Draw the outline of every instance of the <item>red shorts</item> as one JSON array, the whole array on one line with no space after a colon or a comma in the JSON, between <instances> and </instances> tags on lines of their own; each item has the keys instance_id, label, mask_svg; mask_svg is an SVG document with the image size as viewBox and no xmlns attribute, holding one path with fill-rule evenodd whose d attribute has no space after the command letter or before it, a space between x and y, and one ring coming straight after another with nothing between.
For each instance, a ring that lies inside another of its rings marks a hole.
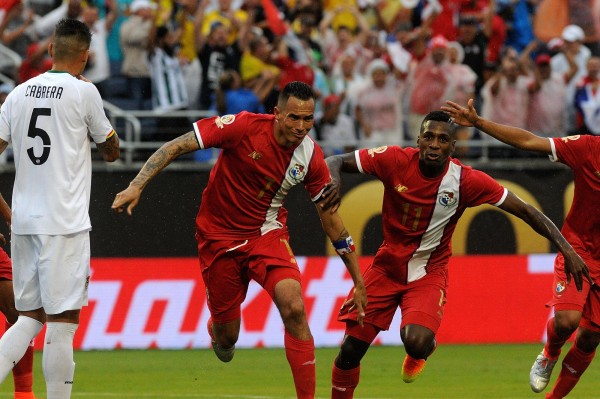
<instances>
[{"instance_id":1,"label":"red shorts","mask_svg":"<svg viewBox=\"0 0 600 399\"><path fill-rule=\"evenodd\" d=\"M553 298L545 305L549 307L554 306L555 311L574 310L582 312L582 317L580 325L593 331L600 332L600 288L597 284L590 286L589 282L584 277L582 292L577 291L573 278L568 285L564 267L564 257L560 253L556 258L554 263ZM585 261L589 269L593 270L600 267L600 265L596 265L590 264L590 261Z\"/></svg>"},{"instance_id":2,"label":"red shorts","mask_svg":"<svg viewBox=\"0 0 600 399\"><path fill-rule=\"evenodd\" d=\"M436 333L440 326L446 301L447 273L447 268L437 268L429 272L422 278L408 284L403 284L391 278L381 270L370 266L366 271L364 275L368 301L364 322L375 326L380 330L388 330L397 308L400 307L402 317L401 328L408 324L415 324L423 326ZM345 322L349 321L356 322L357 318L356 309L349 312L340 313L337 320ZM347 298L352 298L353 291L351 291Z\"/></svg>"},{"instance_id":3,"label":"red shorts","mask_svg":"<svg viewBox=\"0 0 600 399\"><path fill-rule=\"evenodd\" d=\"M0 279L12 280L13 279L12 270L12 264L11 260L6 252L1 248L0 249Z\"/></svg>"},{"instance_id":4,"label":"red shorts","mask_svg":"<svg viewBox=\"0 0 600 399\"><path fill-rule=\"evenodd\" d=\"M263 236L246 240L212 240L204 239L201 234L197 233L199 259L204 283L206 287L207 301L211 316L216 323L223 324L239 319L241 315L241 305L245 298L250 280L254 280L264 288L273 299L275 285L282 280L291 278L301 282L299 267L289 244L289 235L287 229L282 229L269 232Z\"/></svg>"}]
</instances>

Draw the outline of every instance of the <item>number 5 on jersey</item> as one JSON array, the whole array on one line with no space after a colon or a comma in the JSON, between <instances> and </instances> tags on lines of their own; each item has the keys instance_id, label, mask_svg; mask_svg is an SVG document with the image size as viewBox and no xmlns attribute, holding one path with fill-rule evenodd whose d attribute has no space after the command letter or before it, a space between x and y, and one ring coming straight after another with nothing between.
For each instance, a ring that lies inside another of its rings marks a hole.
<instances>
[{"instance_id":1,"label":"number 5 on jersey","mask_svg":"<svg viewBox=\"0 0 600 399\"><path fill-rule=\"evenodd\" d=\"M34 108L32 114L29 125L28 132L28 137L34 138L39 137L42 141L43 149L42 153L39 157L35 155L33 147L28 148L27 153L30 159L34 165L40 165L46 162L49 156L51 143L50 137L46 131L36 126L38 117L41 116L51 116L51 108Z\"/></svg>"}]
</instances>

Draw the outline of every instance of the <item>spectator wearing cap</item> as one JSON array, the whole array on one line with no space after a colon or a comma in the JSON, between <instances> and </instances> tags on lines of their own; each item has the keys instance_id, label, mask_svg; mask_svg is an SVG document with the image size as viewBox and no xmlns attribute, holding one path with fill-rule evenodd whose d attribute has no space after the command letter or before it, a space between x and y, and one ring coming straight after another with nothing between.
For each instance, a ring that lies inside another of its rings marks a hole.
<instances>
[{"instance_id":1,"label":"spectator wearing cap","mask_svg":"<svg viewBox=\"0 0 600 399\"><path fill-rule=\"evenodd\" d=\"M566 106L565 100L568 83L572 80L578 70L572 53L564 53L570 65L569 71L562 73L553 72L550 65L551 59L550 54L544 51L538 52L535 57L532 65L530 53L537 50L542 46L532 42L521 55L521 60L524 70L535 78L529 86L530 98L527 122L527 129L542 137L560 137L566 135L564 114Z\"/></svg>"},{"instance_id":2,"label":"spectator wearing cap","mask_svg":"<svg viewBox=\"0 0 600 399\"><path fill-rule=\"evenodd\" d=\"M326 155L327 156L353 151L356 147L356 138L354 124L354 120L349 116L339 111L342 100L340 96L334 94L330 94L323 99L323 112L321 116L317 118L314 126L316 139L318 140Z\"/></svg>"},{"instance_id":3,"label":"spectator wearing cap","mask_svg":"<svg viewBox=\"0 0 600 399\"><path fill-rule=\"evenodd\" d=\"M227 44L231 45L235 43L243 33L241 32L248 18L248 14L243 9L234 9L232 6L232 0L218 0L217 4L217 8L205 14L204 20L201 28L204 35L209 35L213 23L218 22L225 26L228 34L227 39Z\"/></svg>"},{"instance_id":4,"label":"spectator wearing cap","mask_svg":"<svg viewBox=\"0 0 600 399\"><path fill-rule=\"evenodd\" d=\"M553 72L564 74L568 72L571 67L567 58L567 53L573 54L574 59L577 66L577 72L567 86L567 91L565 97L566 106L565 121L565 127L568 132L574 133L576 129L576 111L574 105L574 99L577 83L586 76L587 72L586 65L591 56L591 51L586 47L582 43L585 38L583 29L576 25L568 25L563 30L561 34L562 43L559 47L560 51L552 57L550 65Z\"/></svg>"},{"instance_id":5,"label":"spectator wearing cap","mask_svg":"<svg viewBox=\"0 0 600 399\"><path fill-rule=\"evenodd\" d=\"M155 17L157 10L157 4L148 0L134 0L129 7L130 17L120 26L120 41L124 57L122 67L122 74L127 78L129 98L132 100L132 108L140 110L150 107L146 105L151 99L151 85L150 72L148 60L148 50L151 44L156 30Z\"/></svg>"},{"instance_id":6,"label":"spectator wearing cap","mask_svg":"<svg viewBox=\"0 0 600 399\"><path fill-rule=\"evenodd\" d=\"M367 70L367 82L357 94L356 100L355 115L359 128L359 138L363 147L369 147L385 145L403 145L404 133L403 129L404 115L402 108L402 100L405 89L405 82L397 78L396 74L391 73L389 65L383 59L375 59L369 63Z\"/></svg>"},{"instance_id":7,"label":"spectator wearing cap","mask_svg":"<svg viewBox=\"0 0 600 399\"><path fill-rule=\"evenodd\" d=\"M201 77L200 96L198 101L200 109L208 110L215 107L215 93L219 85L219 80L222 73L227 69L239 71L242 53L242 49L246 47L245 42L249 36L248 31L248 24L243 24L243 30L239 36L237 41L232 44L228 44L229 28L219 20L213 21L209 27L208 34L206 34L203 28L205 11L211 0L201 0L196 12L195 20L196 43L198 47L198 56L201 66L202 73Z\"/></svg>"},{"instance_id":8,"label":"spectator wearing cap","mask_svg":"<svg viewBox=\"0 0 600 399\"><path fill-rule=\"evenodd\" d=\"M451 76L451 67L447 58L448 42L443 36L439 35L432 38L429 45L429 54L424 58L411 69L408 79L409 85L409 107L410 113L408 134L411 140L416 140L419 134L421 124L425 115L432 111L439 109L444 103L446 99L445 95L449 87Z\"/></svg>"},{"instance_id":9,"label":"spectator wearing cap","mask_svg":"<svg viewBox=\"0 0 600 399\"><path fill-rule=\"evenodd\" d=\"M48 45L51 39L51 37L41 42L35 42L30 44L27 49L26 56L18 70L18 80L20 83L24 82L49 70L52 68L52 60L48 54Z\"/></svg>"},{"instance_id":10,"label":"spectator wearing cap","mask_svg":"<svg viewBox=\"0 0 600 399\"><path fill-rule=\"evenodd\" d=\"M600 57L591 56L586 65L587 74L578 84L575 94L576 122L576 128L577 134L583 134L600 135Z\"/></svg>"}]
</instances>

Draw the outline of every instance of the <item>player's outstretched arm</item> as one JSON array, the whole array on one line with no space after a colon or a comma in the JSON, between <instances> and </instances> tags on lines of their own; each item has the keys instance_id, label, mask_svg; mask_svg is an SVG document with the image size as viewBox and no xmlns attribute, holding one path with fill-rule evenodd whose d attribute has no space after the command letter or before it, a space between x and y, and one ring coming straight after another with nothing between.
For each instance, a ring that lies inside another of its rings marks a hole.
<instances>
[{"instance_id":1,"label":"player's outstretched arm","mask_svg":"<svg viewBox=\"0 0 600 399\"><path fill-rule=\"evenodd\" d=\"M112 135L107 138L105 142L96 144L97 148L105 162L113 162L120 158L120 151L118 135L113 131Z\"/></svg>"},{"instance_id":2,"label":"player's outstretched arm","mask_svg":"<svg viewBox=\"0 0 600 399\"><path fill-rule=\"evenodd\" d=\"M452 101L446 101L447 106L442 106L441 109L450 114L455 123L465 126L474 126L479 130L507 144L520 149L548 154L553 153L549 139L538 136L526 130L511 126L496 123L479 116L474 107L474 100L470 98L466 108Z\"/></svg>"},{"instance_id":3,"label":"player's outstretched arm","mask_svg":"<svg viewBox=\"0 0 600 399\"><path fill-rule=\"evenodd\" d=\"M526 203L513 193L509 191L506 200L498 207L520 218L528 224L539 234L545 237L555 244L564 257L565 263L565 272L569 283L571 279L571 275L574 278L577 289L581 292L583 284L583 277L587 278L590 284L594 284L589 274L588 267L567 241L553 222L540 211L530 204Z\"/></svg>"},{"instance_id":4,"label":"player's outstretched arm","mask_svg":"<svg viewBox=\"0 0 600 399\"><path fill-rule=\"evenodd\" d=\"M332 179L330 183L326 186L322 195L322 200L319 201L319 205L322 210L330 210L331 214L338 210L341 200L341 172L358 173L359 171L356 161L354 152L327 157L326 162Z\"/></svg>"},{"instance_id":5,"label":"player's outstretched arm","mask_svg":"<svg viewBox=\"0 0 600 399\"><path fill-rule=\"evenodd\" d=\"M125 206L127 206L127 212L130 216L133 210L138 203L142 192L146 185L162 170L178 157L184 154L200 149L199 144L193 131L190 131L164 144L154 153L150 157L146 162L136 177L132 180L127 188L116 195L111 208L119 213L123 212Z\"/></svg>"},{"instance_id":6,"label":"player's outstretched arm","mask_svg":"<svg viewBox=\"0 0 600 399\"><path fill-rule=\"evenodd\" d=\"M317 205L316 207L320 217L323 228L329 238L336 249L336 251L344 263L354 283L354 290L353 297L342 306L351 310L356 308L358 315L358 322L362 327L367 303L367 296L363 278L359 268L358 259L354 249L354 245L350 235L344 226L341 218L337 212L333 213L323 210Z\"/></svg>"}]
</instances>

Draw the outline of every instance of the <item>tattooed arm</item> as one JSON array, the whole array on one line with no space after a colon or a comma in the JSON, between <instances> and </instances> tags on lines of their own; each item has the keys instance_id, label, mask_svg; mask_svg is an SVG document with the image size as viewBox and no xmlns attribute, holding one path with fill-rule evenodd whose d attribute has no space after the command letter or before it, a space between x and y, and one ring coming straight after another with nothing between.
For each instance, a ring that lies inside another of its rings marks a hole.
<instances>
[{"instance_id":1,"label":"tattooed arm","mask_svg":"<svg viewBox=\"0 0 600 399\"><path fill-rule=\"evenodd\" d=\"M97 148L103 159L107 162L113 162L119 159L120 155L119 140L117 134L113 130L113 134L108 138L107 138L105 142L96 144Z\"/></svg>"},{"instance_id":2,"label":"tattooed arm","mask_svg":"<svg viewBox=\"0 0 600 399\"><path fill-rule=\"evenodd\" d=\"M142 191L146 186L155 176L175 159L181 155L200 149L199 144L193 130L166 143L159 148L155 153L151 155L138 174L130 183L128 188L117 194L111 207L119 213L123 212L125 206L127 206L127 212L130 216L133 210L139 201Z\"/></svg>"}]
</instances>

